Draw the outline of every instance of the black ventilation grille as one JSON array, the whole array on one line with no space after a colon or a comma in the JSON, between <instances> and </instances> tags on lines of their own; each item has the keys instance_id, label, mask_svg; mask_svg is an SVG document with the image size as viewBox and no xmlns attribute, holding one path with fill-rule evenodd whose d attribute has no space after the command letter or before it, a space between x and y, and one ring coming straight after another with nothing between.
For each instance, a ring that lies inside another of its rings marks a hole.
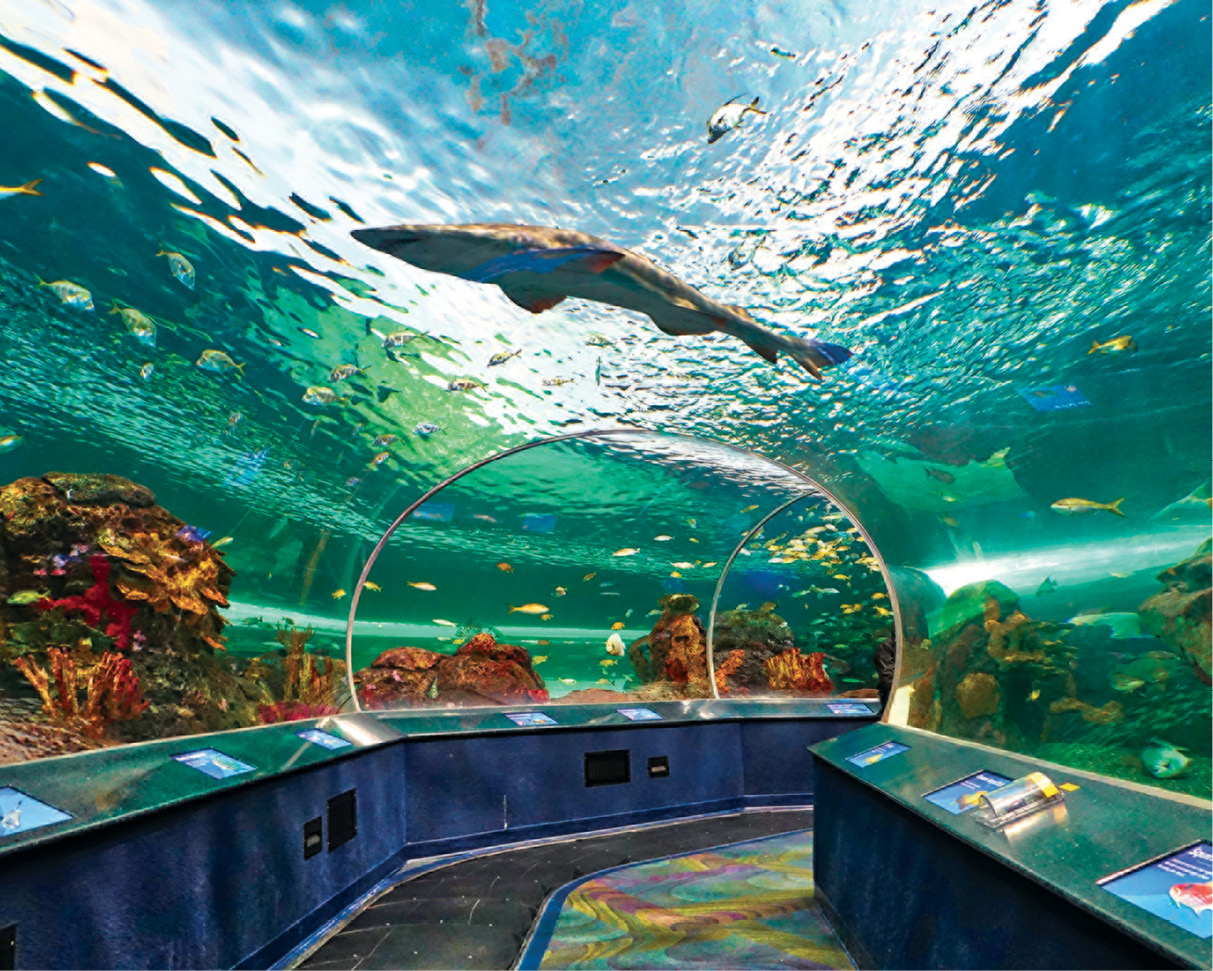
<instances>
[{"instance_id":1,"label":"black ventilation grille","mask_svg":"<svg viewBox=\"0 0 1213 971\"><path fill-rule=\"evenodd\" d=\"M356 788L328 799L327 823L328 827L328 850L332 851L353 839L357 834Z\"/></svg>"},{"instance_id":2,"label":"black ventilation grille","mask_svg":"<svg viewBox=\"0 0 1213 971\"><path fill-rule=\"evenodd\" d=\"M613 750L585 753L585 787L630 783L630 759L628 750Z\"/></svg>"},{"instance_id":3,"label":"black ventilation grille","mask_svg":"<svg viewBox=\"0 0 1213 971\"><path fill-rule=\"evenodd\" d=\"M303 858L307 859L321 852L323 848L322 825L322 817L317 817L304 823L303 831Z\"/></svg>"}]
</instances>

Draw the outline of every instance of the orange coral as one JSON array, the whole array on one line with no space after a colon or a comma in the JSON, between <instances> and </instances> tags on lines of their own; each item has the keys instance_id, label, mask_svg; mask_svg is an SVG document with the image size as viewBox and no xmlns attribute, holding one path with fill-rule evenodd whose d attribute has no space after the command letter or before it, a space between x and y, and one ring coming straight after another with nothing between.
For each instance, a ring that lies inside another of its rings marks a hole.
<instances>
[{"instance_id":1,"label":"orange coral","mask_svg":"<svg viewBox=\"0 0 1213 971\"><path fill-rule=\"evenodd\" d=\"M1123 707L1118 701L1110 701L1102 706L1097 707L1076 698L1069 697L1056 700L1050 704L1049 713L1059 713L1073 711L1079 711L1084 721L1095 724L1110 724L1120 721L1123 717Z\"/></svg>"},{"instance_id":2,"label":"orange coral","mask_svg":"<svg viewBox=\"0 0 1213 971\"><path fill-rule=\"evenodd\" d=\"M276 639L288 648L284 664L286 679L283 701L288 702L297 701L309 706L333 706L336 682L346 672L344 663L324 656L319 663L315 655L307 653L306 645L315 631L312 626L300 631L293 626L278 629Z\"/></svg>"},{"instance_id":3,"label":"orange coral","mask_svg":"<svg viewBox=\"0 0 1213 971\"><path fill-rule=\"evenodd\" d=\"M995 616L990 618L988 610L985 628L989 634L989 642L987 648L989 655L997 661L1004 663L1023 660L1037 660L1035 656L1018 650L1020 638L1024 631L1020 629L1028 622L1029 618L1018 610L1014 611L1005 622L999 622L997 615L997 600L990 598L995 607Z\"/></svg>"},{"instance_id":4,"label":"orange coral","mask_svg":"<svg viewBox=\"0 0 1213 971\"><path fill-rule=\"evenodd\" d=\"M52 647L48 649L49 673L29 658L21 657L14 660L14 664L32 684L43 699L43 713L58 723L77 726L84 735L99 737L108 725L118 721L138 718L147 706L129 659L117 653L105 652L87 675L85 702L81 710L77 693L83 673L78 673L75 660L67 650Z\"/></svg>"},{"instance_id":5,"label":"orange coral","mask_svg":"<svg viewBox=\"0 0 1213 971\"><path fill-rule=\"evenodd\" d=\"M745 651L741 649L735 649L728 654L719 665L715 666L715 683L719 694L726 694L730 691L726 678L740 669L745 659Z\"/></svg>"},{"instance_id":6,"label":"orange coral","mask_svg":"<svg viewBox=\"0 0 1213 971\"><path fill-rule=\"evenodd\" d=\"M790 648L764 661L770 687L776 689L793 689L805 691L832 691L833 683L825 672L823 665L824 656L822 652L813 652L806 655L802 654L798 648Z\"/></svg>"}]
</instances>

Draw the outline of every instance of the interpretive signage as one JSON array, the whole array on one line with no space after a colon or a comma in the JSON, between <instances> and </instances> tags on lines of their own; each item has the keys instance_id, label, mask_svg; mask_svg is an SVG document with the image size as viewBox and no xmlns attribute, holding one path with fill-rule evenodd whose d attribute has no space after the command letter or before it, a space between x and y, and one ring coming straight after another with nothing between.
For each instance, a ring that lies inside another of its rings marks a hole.
<instances>
[{"instance_id":1,"label":"interpretive signage","mask_svg":"<svg viewBox=\"0 0 1213 971\"><path fill-rule=\"evenodd\" d=\"M640 721L663 720L663 716L647 708L619 708L617 712L632 721Z\"/></svg>"},{"instance_id":2,"label":"interpretive signage","mask_svg":"<svg viewBox=\"0 0 1213 971\"><path fill-rule=\"evenodd\" d=\"M557 722L545 713L539 712L513 712L509 713L504 713L506 717L517 725L525 727L532 727L553 725Z\"/></svg>"},{"instance_id":3,"label":"interpretive signage","mask_svg":"<svg viewBox=\"0 0 1213 971\"><path fill-rule=\"evenodd\" d=\"M175 760L189 766L215 779L224 779L256 770L254 766L245 763L212 748L178 754L171 757Z\"/></svg>"},{"instance_id":4,"label":"interpretive signage","mask_svg":"<svg viewBox=\"0 0 1213 971\"><path fill-rule=\"evenodd\" d=\"M331 750L347 747L353 745L349 741L315 728L297 732L298 737Z\"/></svg>"},{"instance_id":5,"label":"interpretive signage","mask_svg":"<svg viewBox=\"0 0 1213 971\"><path fill-rule=\"evenodd\" d=\"M839 715L850 715L867 716L872 713L869 707L865 704L858 702L827 702L827 708L831 713Z\"/></svg>"},{"instance_id":6,"label":"interpretive signage","mask_svg":"<svg viewBox=\"0 0 1213 971\"><path fill-rule=\"evenodd\" d=\"M17 789L5 786L0 788L0 838L70 819L71 815L36 799Z\"/></svg>"},{"instance_id":7,"label":"interpretive signage","mask_svg":"<svg viewBox=\"0 0 1213 971\"><path fill-rule=\"evenodd\" d=\"M1009 778L994 772L983 770L955 782L926 794L924 799L954 814L961 814L979 805L979 797L1012 782Z\"/></svg>"},{"instance_id":8,"label":"interpretive signage","mask_svg":"<svg viewBox=\"0 0 1213 971\"><path fill-rule=\"evenodd\" d=\"M909 750L909 746L895 741L890 741L851 756L846 760L859 767L866 767Z\"/></svg>"},{"instance_id":9,"label":"interpretive signage","mask_svg":"<svg viewBox=\"0 0 1213 971\"><path fill-rule=\"evenodd\" d=\"M1213 846L1204 841L1099 882L1103 888L1132 904L1204 939L1213 938Z\"/></svg>"}]
</instances>

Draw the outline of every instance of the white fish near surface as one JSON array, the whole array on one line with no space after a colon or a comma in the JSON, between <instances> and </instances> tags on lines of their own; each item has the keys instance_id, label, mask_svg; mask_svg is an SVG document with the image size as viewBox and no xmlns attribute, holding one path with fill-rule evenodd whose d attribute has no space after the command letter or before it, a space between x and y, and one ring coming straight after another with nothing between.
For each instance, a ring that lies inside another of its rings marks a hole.
<instances>
[{"instance_id":1,"label":"white fish near surface","mask_svg":"<svg viewBox=\"0 0 1213 971\"><path fill-rule=\"evenodd\" d=\"M751 112L758 115L768 114L757 107L760 98L756 97L749 103L740 103L734 100L723 105L716 110L707 123L707 140L709 144L714 143L730 131L742 125L746 114Z\"/></svg>"},{"instance_id":2,"label":"white fish near surface","mask_svg":"<svg viewBox=\"0 0 1213 971\"><path fill-rule=\"evenodd\" d=\"M606 649L607 653L613 656L622 656L626 651L626 646L617 631L610 635L606 642Z\"/></svg>"},{"instance_id":3,"label":"white fish near surface","mask_svg":"<svg viewBox=\"0 0 1213 971\"><path fill-rule=\"evenodd\" d=\"M738 338L772 364L781 352L791 357L819 381L822 369L842 363L853 355L846 347L821 341L778 334L755 321L744 308L717 302L659 267L647 257L585 233L548 227L504 224L431 225L403 224L396 226L354 230L351 235L360 242L423 269L452 275L473 282L497 285L513 303L535 314L551 309L570 296L595 301L648 315L662 332L679 337L721 332Z\"/></svg>"}]
</instances>

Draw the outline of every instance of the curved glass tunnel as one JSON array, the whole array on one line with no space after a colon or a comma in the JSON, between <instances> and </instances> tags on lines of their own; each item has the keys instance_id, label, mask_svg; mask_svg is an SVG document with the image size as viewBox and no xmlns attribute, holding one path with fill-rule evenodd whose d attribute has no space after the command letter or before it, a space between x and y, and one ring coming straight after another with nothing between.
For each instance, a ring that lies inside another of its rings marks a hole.
<instances>
[{"instance_id":1,"label":"curved glass tunnel","mask_svg":"<svg viewBox=\"0 0 1213 971\"><path fill-rule=\"evenodd\" d=\"M875 557L856 528L810 479L760 456L717 443L667 434L621 431L593 433L534 444L476 465L405 511L381 541L354 596L347 660L355 697L366 707L483 705L552 701L588 703L722 697L875 696L874 646L892 631L892 606Z\"/></svg>"}]
</instances>

